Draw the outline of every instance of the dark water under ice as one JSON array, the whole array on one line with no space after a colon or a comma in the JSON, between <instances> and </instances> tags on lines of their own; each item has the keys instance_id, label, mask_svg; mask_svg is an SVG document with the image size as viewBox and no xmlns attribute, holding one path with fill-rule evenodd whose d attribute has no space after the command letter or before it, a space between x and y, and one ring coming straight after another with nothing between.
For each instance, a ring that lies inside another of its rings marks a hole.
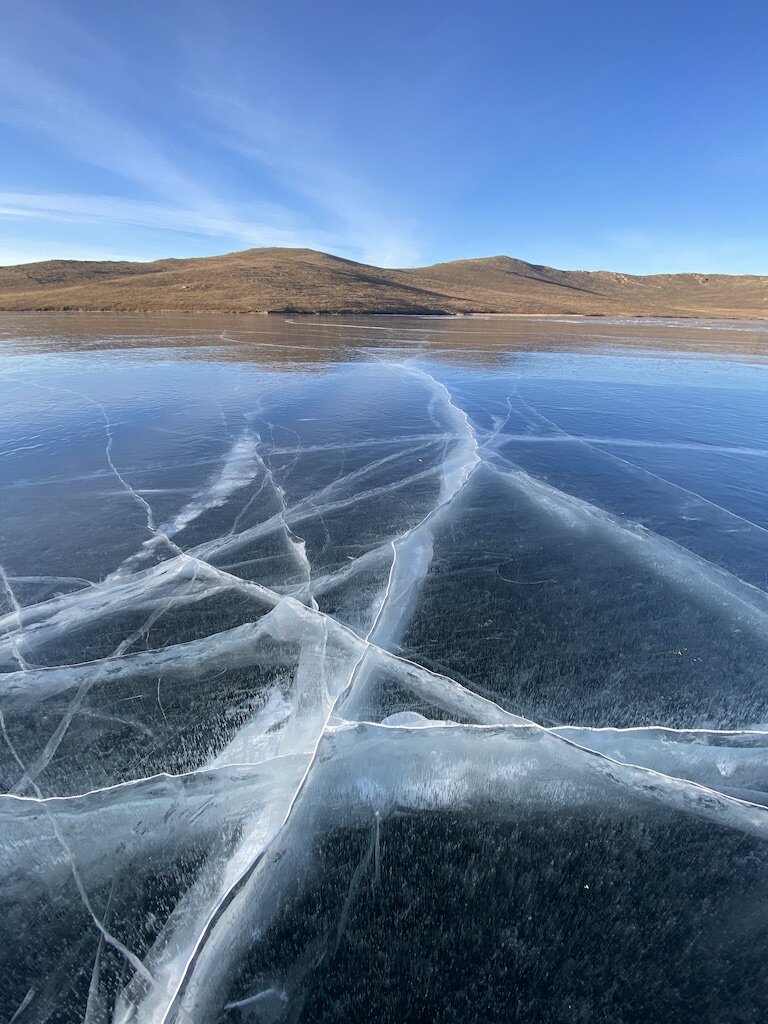
<instances>
[{"instance_id":1,"label":"dark water under ice","mask_svg":"<svg viewBox=\"0 0 768 1024\"><path fill-rule=\"evenodd\" d=\"M0 1021L160 1024L277 1024L281 1022L758 1023L768 1019L768 326L750 323L381 318L4 316L0 333Z\"/></svg>"}]
</instances>

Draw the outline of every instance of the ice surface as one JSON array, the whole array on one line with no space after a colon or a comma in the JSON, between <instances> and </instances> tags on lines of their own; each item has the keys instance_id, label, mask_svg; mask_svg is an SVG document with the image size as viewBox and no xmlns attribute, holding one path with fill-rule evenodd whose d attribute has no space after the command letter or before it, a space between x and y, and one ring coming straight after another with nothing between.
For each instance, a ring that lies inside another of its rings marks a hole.
<instances>
[{"instance_id":1,"label":"ice surface","mask_svg":"<svg viewBox=\"0 0 768 1024\"><path fill-rule=\"evenodd\" d=\"M768 370L758 362L691 356L706 326L527 325L435 320L206 324L94 328L63 338L33 318L14 327L0 373L3 515L0 561L0 863L2 874L0 1019L171 1024L306 1021L762 1021L768 1012L766 883L768 879ZM562 350L625 329L685 339L686 371L672 396L668 377L684 357Z\"/></svg>"}]
</instances>

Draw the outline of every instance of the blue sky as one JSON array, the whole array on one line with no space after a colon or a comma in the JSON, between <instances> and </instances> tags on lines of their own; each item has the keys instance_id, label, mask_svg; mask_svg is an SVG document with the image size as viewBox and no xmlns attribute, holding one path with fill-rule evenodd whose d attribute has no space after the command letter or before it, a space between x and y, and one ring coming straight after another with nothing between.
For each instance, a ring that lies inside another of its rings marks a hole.
<instances>
[{"instance_id":1,"label":"blue sky","mask_svg":"<svg viewBox=\"0 0 768 1024\"><path fill-rule=\"evenodd\" d=\"M386 0L182 0L63 0L4 3L0 15L0 264L47 258L151 258L204 255L263 245L307 246L391 267L502 253L554 266L644 273L686 271L768 274L768 8L767 0L579 0L463 0Z\"/></svg>"}]
</instances>

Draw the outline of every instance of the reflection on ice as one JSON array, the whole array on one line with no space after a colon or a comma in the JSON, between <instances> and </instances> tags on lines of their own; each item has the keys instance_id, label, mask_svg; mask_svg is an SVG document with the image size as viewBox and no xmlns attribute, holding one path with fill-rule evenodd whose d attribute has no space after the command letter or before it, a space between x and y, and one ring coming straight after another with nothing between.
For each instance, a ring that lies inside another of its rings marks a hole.
<instances>
[{"instance_id":1,"label":"reflection on ice","mask_svg":"<svg viewBox=\"0 0 768 1024\"><path fill-rule=\"evenodd\" d=\"M759 518L706 479L692 486L696 458L729 460L729 473L744 473L767 452L763 405L754 403L754 438L712 408L682 423L661 395L667 426L644 421L638 396L617 386L604 362L580 386L570 362L499 363L493 373L404 354L392 326L381 327L383 349L355 342L360 324L285 327L301 340L334 330L354 354L349 363L290 373L218 360L216 389L199 385L200 368L186 361L120 363L100 381L78 357L62 357L51 374L21 355L13 379L30 383L29 430L9 426L6 535L0 555L0 863L3 879L1 1014L5 1020L191 1024L382 1019L694 1021L705 997L709 1019L761 1019L768 1007L763 956L768 808L768 598L758 565L768 546ZM676 479L669 451L684 452L693 465ZM61 399L57 436L42 395ZM585 416L580 389L606 406ZM52 444L67 455L63 474L50 462ZM643 444L643 466L623 457Z\"/></svg>"}]
</instances>

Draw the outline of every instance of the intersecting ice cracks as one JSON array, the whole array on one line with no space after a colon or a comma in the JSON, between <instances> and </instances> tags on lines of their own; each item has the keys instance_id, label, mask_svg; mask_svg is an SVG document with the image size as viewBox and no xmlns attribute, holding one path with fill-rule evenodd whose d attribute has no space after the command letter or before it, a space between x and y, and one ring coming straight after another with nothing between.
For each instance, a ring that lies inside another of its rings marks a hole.
<instances>
[{"instance_id":1,"label":"intersecting ice cracks","mask_svg":"<svg viewBox=\"0 0 768 1024\"><path fill-rule=\"evenodd\" d=\"M377 826L391 808L454 806L482 797L502 802L536 790L536 766L558 764L564 779L585 777L749 833L766 835L765 810L749 798L768 746L768 734L754 729L715 734L712 730L546 728L517 716L446 675L417 664L397 651L400 638L433 562L435 531L450 522L453 507L481 467L575 530L599 529L607 541L727 613L737 627L764 633L768 618L766 595L689 551L532 478L508 463L495 446L506 420L483 436L443 382L414 363L381 368L426 394L435 433L409 440L404 450L413 457L436 441L443 447L440 461L379 484L370 474L397 467L397 453L372 460L291 503L274 456L276 448L249 430L234 438L220 470L175 515L159 526L148 500L129 483L115 462L113 429L104 406L82 395L105 419L105 459L118 484L146 514L147 544L100 583L29 608L20 607L4 570L1 578L12 609L1 622L0 651L12 669L0 678L0 695L8 714L31 714L42 699L66 702L54 728L32 757L21 758L6 720L0 720L4 741L18 772L0 814L43 816L53 829L83 902L103 940L121 953L134 973L113 1010L118 1022L208 1021L223 1005L226 983L248 936L265 927L277 911L280 890L322 818L308 812L333 792L334 815L363 820L372 812ZM55 787L57 758L90 693L156 678L158 708L169 721L159 693L162 677L187 678L191 687L233 664L265 676L265 695L205 759L182 772L130 773L86 792L45 795L46 779ZM174 807L181 791L196 809L189 832L239 814L235 840L194 879L141 959L111 932L92 906L81 865L97 870L87 851L88 823L97 815L113 815L115 845L131 833L133 823L153 806L154 833L177 825ZM364 548L345 565L316 573L304 531L327 516L410 483L435 482L433 502L388 539ZM213 597L253 601L253 617L228 629L141 651L135 648L169 614ZM129 610L139 618L107 656L86 663L43 666L34 660L37 649L71 630ZM367 628L356 630L320 606L323 592L383 562L388 569L379 580ZM455 721L439 722L412 714L371 722L363 720L384 674ZM219 564L253 544L269 543L263 562L285 556L296 571L281 584L266 585L240 576ZM225 532L185 547L185 531L253 486ZM253 526L245 516L268 493L271 513ZM168 554L154 565L148 552Z\"/></svg>"}]
</instances>

